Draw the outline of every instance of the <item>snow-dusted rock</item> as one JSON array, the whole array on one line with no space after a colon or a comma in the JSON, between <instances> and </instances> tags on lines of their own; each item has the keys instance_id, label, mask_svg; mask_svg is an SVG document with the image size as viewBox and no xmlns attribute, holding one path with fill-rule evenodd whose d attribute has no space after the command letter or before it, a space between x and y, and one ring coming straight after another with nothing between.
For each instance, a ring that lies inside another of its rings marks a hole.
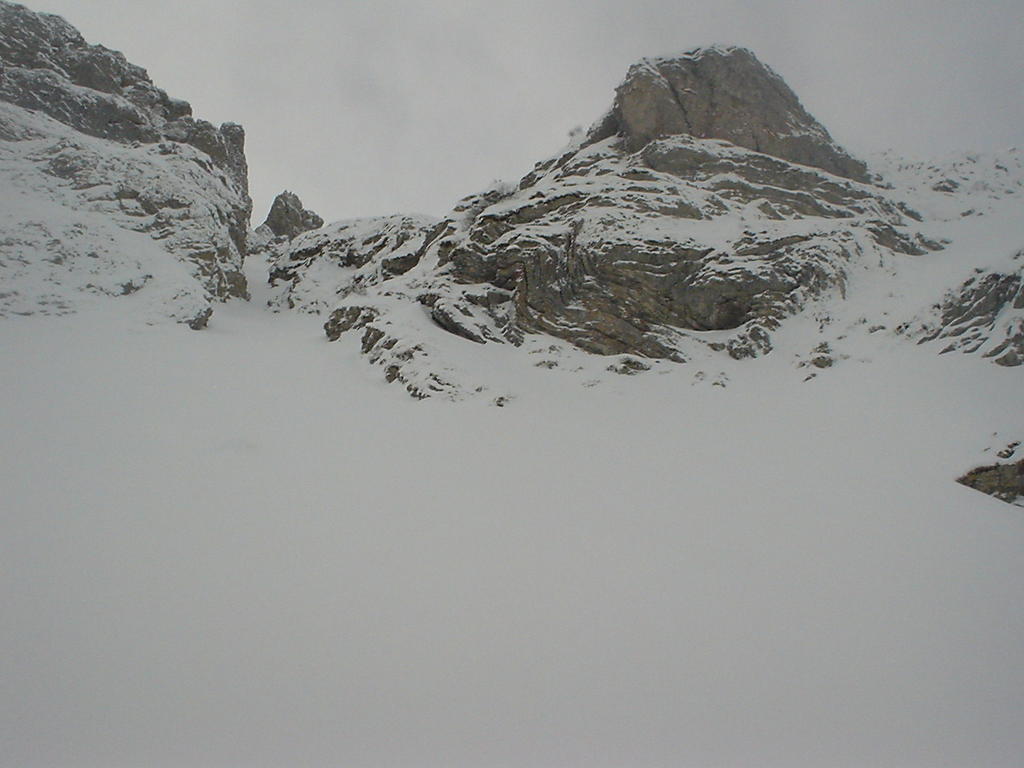
<instances>
[{"instance_id":1,"label":"snow-dusted rock","mask_svg":"<svg viewBox=\"0 0 1024 768\"><path fill-rule=\"evenodd\" d=\"M166 316L201 328L212 313L212 302L249 295L242 270L250 210L242 128L230 124L217 128L191 117L189 104L171 98L151 82L143 69L127 62L122 54L89 44L62 19L0 0L0 190L3 202L0 218L0 314L65 314L96 303L102 297L138 294L150 321Z\"/></svg>"},{"instance_id":2,"label":"snow-dusted rock","mask_svg":"<svg viewBox=\"0 0 1024 768\"><path fill-rule=\"evenodd\" d=\"M980 271L944 297L939 307L937 317L922 329L921 341L942 340L946 342L942 352L955 351L977 353L1005 367L1024 365L1024 250L1013 257L1007 269L1000 271Z\"/></svg>"},{"instance_id":3,"label":"snow-dusted rock","mask_svg":"<svg viewBox=\"0 0 1024 768\"><path fill-rule=\"evenodd\" d=\"M617 89L614 103L608 114L589 131L588 142L600 141L615 134L621 137L630 152L640 149L656 138L678 135L724 139L730 143L861 181L867 181L866 165L852 158L832 140L825 128L808 114L787 84L748 49L730 46L712 46L691 51L677 57L645 59L631 67L623 83Z\"/></svg>"},{"instance_id":4,"label":"snow-dusted rock","mask_svg":"<svg viewBox=\"0 0 1024 768\"><path fill-rule=\"evenodd\" d=\"M417 264L427 236L439 222L432 217L398 215L344 220L299 235L293 239L279 244L270 268L270 282L275 291L273 302L275 306L317 312L333 309L339 301L352 294L365 294L368 288L407 271Z\"/></svg>"},{"instance_id":5,"label":"snow-dusted rock","mask_svg":"<svg viewBox=\"0 0 1024 768\"><path fill-rule=\"evenodd\" d=\"M738 359L770 352L773 333L783 320L818 299L843 295L850 266L918 257L942 246L917 231L918 215L887 190L861 181L867 172L838 148L775 74L742 49L715 48L633 68L618 93L612 121L604 120L584 139L537 166L516 185L502 185L465 199L440 223L420 221L406 240L394 240L395 219L350 221L296 238L276 259L271 279L282 288L281 305L333 310L326 325L330 338L360 332L361 347L396 380L414 363L379 351L383 348L424 349L426 326L442 329L470 343L521 344L530 334L552 336L589 352L686 361L698 350L718 350ZM664 105L661 91L635 91L639 71L663 78L695 77L694 88L720 93L714 109L704 103L701 132L733 139L700 137L684 125L643 130L630 114L658 114ZM738 130L759 114L778 142Z\"/></svg>"},{"instance_id":6,"label":"snow-dusted rock","mask_svg":"<svg viewBox=\"0 0 1024 768\"><path fill-rule=\"evenodd\" d=\"M274 237L282 237L290 240L304 232L317 229L323 226L324 220L312 210L304 208L300 198L294 193L286 190L278 195L274 200L268 215L261 228L267 228Z\"/></svg>"},{"instance_id":7,"label":"snow-dusted rock","mask_svg":"<svg viewBox=\"0 0 1024 768\"><path fill-rule=\"evenodd\" d=\"M907 212L872 187L715 140L676 136L655 140L631 154L614 137L570 152L531 174L514 194L483 209L468 223L453 221L450 231L437 241L438 262L459 282L486 283L508 292L507 305L487 313L509 341L519 332L545 332L601 354L637 353L650 357L686 358L681 351L694 331L736 331L727 348L738 357L765 350L767 332L814 297L843 287L847 262L875 250L918 254L935 246L914 232ZM762 341L750 345L751 331Z\"/></svg>"},{"instance_id":8,"label":"snow-dusted rock","mask_svg":"<svg viewBox=\"0 0 1024 768\"><path fill-rule=\"evenodd\" d=\"M1024 253L1019 249L1024 233L1019 213L1024 191L1024 153L1013 148L1001 152L965 153L924 161L909 161L888 152L874 159L873 166L880 171L893 194L908 201L932 230L950 242L959 259L948 267L949 279L929 297L928 304L900 329L921 343L932 342L938 351L974 354L1008 368L1024 364Z\"/></svg>"},{"instance_id":9,"label":"snow-dusted rock","mask_svg":"<svg viewBox=\"0 0 1024 768\"><path fill-rule=\"evenodd\" d=\"M217 128L205 121L193 119L191 107L186 101L171 98L151 81L145 69L127 61L122 53L97 45L89 45L76 29L59 16L34 12L24 6L0 0L0 99L30 109L41 111L59 121L89 135L123 142L134 141L153 143L165 138L191 144L207 154L245 190L247 186L247 167L244 154L244 133L240 126L229 123Z\"/></svg>"},{"instance_id":10,"label":"snow-dusted rock","mask_svg":"<svg viewBox=\"0 0 1024 768\"><path fill-rule=\"evenodd\" d=\"M1007 502L1012 503L1024 497L1024 459L1014 463L1002 463L976 468L959 478L957 482L993 496Z\"/></svg>"}]
</instances>

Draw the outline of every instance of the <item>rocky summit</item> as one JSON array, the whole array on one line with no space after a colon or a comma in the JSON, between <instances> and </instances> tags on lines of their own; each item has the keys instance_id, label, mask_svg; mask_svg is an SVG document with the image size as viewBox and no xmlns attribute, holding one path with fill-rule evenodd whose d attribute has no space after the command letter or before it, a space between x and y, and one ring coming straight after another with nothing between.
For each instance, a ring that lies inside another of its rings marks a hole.
<instances>
[{"instance_id":1,"label":"rocky summit","mask_svg":"<svg viewBox=\"0 0 1024 768\"><path fill-rule=\"evenodd\" d=\"M264 228L275 237L280 237L290 240L303 232L317 229L323 226L324 222L322 218L314 212L304 207L299 197L294 193L286 190L277 196L274 200L265 222L257 232Z\"/></svg>"},{"instance_id":2,"label":"rocky summit","mask_svg":"<svg viewBox=\"0 0 1024 768\"><path fill-rule=\"evenodd\" d=\"M658 137L684 134L700 138L718 138L736 145L864 182L868 176L865 164L849 156L805 109L785 82L750 51L739 47L711 46L673 58L646 59L631 67L617 91L612 109L589 131L588 144L615 135L623 138L626 150L637 151Z\"/></svg>"},{"instance_id":3,"label":"rocky summit","mask_svg":"<svg viewBox=\"0 0 1024 768\"><path fill-rule=\"evenodd\" d=\"M634 65L617 90L613 108L579 141L534 168L516 184L502 185L465 199L441 222L423 222L391 251L382 237L369 262L338 259L321 241L330 235L301 236L276 255L271 281L285 288L285 305L323 308L326 294L340 303L326 324L331 338L358 331L369 354L418 395L445 389L437 376L406 373L425 349L405 328L399 341L389 328L406 303L418 304L434 324L471 342L519 345L530 335L558 338L589 352L685 362L703 348L744 359L768 353L779 324L817 299L844 294L852 271L867 263L889 265L938 251L943 244L921 230L921 215L891 190L869 182L866 167L837 146L779 77L744 48L712 47ZM321 257L340 268L329 286L310 287L323 279Z\"/></svg>"}]
</instances>

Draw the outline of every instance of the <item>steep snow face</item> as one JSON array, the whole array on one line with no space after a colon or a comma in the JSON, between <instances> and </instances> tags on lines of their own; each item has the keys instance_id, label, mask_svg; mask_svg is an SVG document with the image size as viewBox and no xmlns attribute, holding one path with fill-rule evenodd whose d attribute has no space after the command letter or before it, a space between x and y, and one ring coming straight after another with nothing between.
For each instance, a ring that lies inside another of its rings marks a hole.
<instances>
[{"instance_id":1,"label":"steep snow face","mask_svg":"<svg viewBox=\"0 0 1024 768\"><path fill-rule=\"evenodd\" d=\"M923 341L935 341L943 352L975 353L998 364L1013 367L1024 364L1024 255L1019 248L1024 241L1024 226L1020 226L1020 212L1024 197L1024 154L1015 148L999 153L970 153L923 162L909 162L888 154L877 158L877 165L897 194L913 201L914 206L926 216L936 234L958 244L962 253L953 281L939 287L933 305L904 327L908 334Z\"/></svg>"},{"instance_id":2,"label":"steep snow face","mask_svg":"<svg viewBox=\"0 0 1024 768\"><path fill-rule=\"evenodd\" d=\"M139 294L130 305L142 308L147 321L169 318L203 328L215 302L248 295L242 267L250 212L241 127L228 125L219 128L191 118L189 104L172 99L151 83L143 69L126 62L121 54L88 44L64 20L0 1L0 230L0 314L67 314L109 298Z\"/></svg>"},{"instance_id":3,"label":"steep snow face","mask_svg":"<svg viewBox=\"0 0 1024 768\"><path fill-rule=\"evenodd\" d=\"M872 167L881 174L885 182L900 198L913 200L915 206L928 220L951 221L999 213L1007 201L1020 201L1024 196L1024 151L1016 147L999 152L965 152L923 160L908 159L891 151L879 154L871 158Z\"/></svg>"}]
</instances>

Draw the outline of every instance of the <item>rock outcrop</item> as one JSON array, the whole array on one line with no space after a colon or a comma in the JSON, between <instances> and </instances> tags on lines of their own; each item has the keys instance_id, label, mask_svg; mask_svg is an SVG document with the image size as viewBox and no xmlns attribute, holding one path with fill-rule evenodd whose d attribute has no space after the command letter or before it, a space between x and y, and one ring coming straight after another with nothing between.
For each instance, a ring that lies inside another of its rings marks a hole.
<instances>
[{"instance_id":1,"label":"rock outcrop","mask_svg":"<svg viewBox=\"0 0 1024 768\"><path fill-rule=\"evenodd\" d=\"M236 124L228 123L216 128L208 122L194 119L189 102L173 98L153 84L145 69L127 61L122 53L87 43L79 32L59 16L33 12L24 6L4 1L0 5L0 100L39 111L87 135L123 142L155 143L164 139L190 144L207 154L243 188L247 190L247 167L244 152L244 131Z\"/></svg>"},{"instance_id":2,"label":"rock outcrop","mask_svg":"<svg viewBox=\"0 0 1024 768\"><path fill-rule=\"evenodd\" d=\"M362 294L382 282L406 273L418 263L427 236L439 221L431 217L398 215L339 221L322 228L309 231L281 244L271 265L269 279L274 290L274 306L316 313L332 309L341 301L353 294Z\"/></svg>"},{"instance_id":3,"label":"rock outcrop","mask_svg":"<svg viewBox=\"0 0 1024 768\"><path fill-rule=\"evenodd\" d=\"M1024 497L1024 459L1017 462L1008 464L997 464L976 468L958 479L960 483L974 489L993 496L1005 502L1012 503Z\"/></svg>"},{"instance_id":4,"label":"rock outcrop","mask_svg":"<svg viewBox=\"0 0 1024 768\"><path fill-rule=\"evenodd\" d=\"M1016 254L1014 260L1020 265L1015 272L984 272L970 278L956 290L946 295L939 307L938 319L921 335L921 341L946 340L943 352L958 351L966 353L978 353L1000 365L1010 367L1024 365L1024 251Z\"/></svg>"},{"instance_id":5,"label":"rock outcrop","mask_svg":"<svg viewBox=\"0 0 1024 768\"><path fill-rule=\"evenodd\" d=\"M67 313L107 295L151 295L153 315L169 316L200 328L212 312L211 302L249 295L242 270L251 211L242 127L230 123L219 127L192 117L189 103L172 98L152 83L145 70L128 62L121 53L88 43L64 19L0 0L0 174L3 178L4 215L0 216L0 252L5 290L0 298L0 314Z\"/></svg>"},{"instance_id":6,"label":"rock outcrop","mask_svg":"<svg viewBox=\"0 0 1024 768\"><path fill-rule=\"evenodd\" d=\"M843 293L851 264L924 254L940 246L916 231L916 214L880 188L866 183L865 167L838 148L780 79L746 50L714 48L635 66L619 89L614 110L583 139L533 169L516 185L501 185L463 200L441 223L417 222L410 236L396 245L383 234L395 226L395 219L348 222L297 238L275 260L272 274L283 306L321 307L337 304L326 325L330 338L359 332L363 349L397 381L422 360L396 359L380 347L397 338L413 351L427 349L408 322L417 317L467 342L520 344L530 334L546 334L593 353L686 361L696 349L712 349L738 359L767 353L780 322L819 298ZM372 245L352 256L351 231Z\"/></svg>"},{"instance_id":7,"label":"rock outcrop","mask_svg":"<svg viewBox=\"0 0 1024 768\"><path fill-rule=\"evenodd\" d=\"M286 190L278 195L274 200L267 217L261 228L265 227L276 237L281 237L291 240L301 233L321 228L324 224L323 219L311 210L304 208L302 202L296 194Z\"/></svg>"},{"instance_id":8,"label":"rock outcrop","mask_svg":"<svg viewBox=\"0 0 1024 768\"><path fill-rule=\"evenodd\" d=\"M614 103L608 114L591 129L587 142L597 142L614 135L621 136L627 151L638 151L654 139L678 135L723 139L735 145L860 181L868 181L866 165L850 156L832 140L825 128L806 112L796 95L777 74L759 61L753 53L744 48L715 46L695 50L678 57L646 59L631 67L623 83L617 88Z\"/></svg>"}]
</instances>

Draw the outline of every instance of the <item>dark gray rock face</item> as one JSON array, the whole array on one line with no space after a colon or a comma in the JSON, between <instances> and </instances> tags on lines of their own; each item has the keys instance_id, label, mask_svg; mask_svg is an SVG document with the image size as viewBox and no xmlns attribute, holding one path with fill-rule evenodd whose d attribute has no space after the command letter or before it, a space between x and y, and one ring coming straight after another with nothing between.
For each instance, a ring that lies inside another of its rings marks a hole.
<instances>
[{"instance_id":1,"label":"dark gray rock face","mask_svg":"<svg viewBox=\"0 0 1024 768\"><path fill-rule=\"evenodd\" d=\"M324 223L323 219L313 211L304 208L301 201L297 195L289 191L284 191L275 198L263 226L268 227L276 237L286 237L289 241L304 232L321 228Z\"/></svg>"},{"instance_id":2,"label":"dark gray rock face","mask_svg":"<svg viewBox=\"0 0 1024 768\"><path fill-rule=\"evenodd\" d=\"M712 47L697 50L676 58L645 60L631 67L624 81L618 88L613 106L608 115L591 130L588 141L599 141L613 135L621 135L628 151L638 151L655 138L684 134L700 138L719 138L743 147L860 181L867 181L866 165L852 158L833 142L827 131L801 105L798 98L782 79L746 49L733 47Z\"/></svg>"},{"instance_id":3,"label":"dark gray rock face","mask_svg":"<svg viewBox=\"0 0 1024 768\"><path fill-rule=\"evenodd\" d=\"M845 265L859 249L858 240L865 236L876 247L918 254L934 246L910 231L903 211L872 188L722 142L677 135L648 142L640 151L627 155L610 140L584 148L529 176L516 194L485 207L469 220L452 219L448 230L436 243L440 260L458 283L485 283L508 293L507 305L486 309L493 323L510 342L523 332L544 332L599 354L631 354L680 360L679 332L738 331L724 347L734 358L754 356L770 350L769 332L813 297L845 286Z\"/></svg>"}]
</instances>

